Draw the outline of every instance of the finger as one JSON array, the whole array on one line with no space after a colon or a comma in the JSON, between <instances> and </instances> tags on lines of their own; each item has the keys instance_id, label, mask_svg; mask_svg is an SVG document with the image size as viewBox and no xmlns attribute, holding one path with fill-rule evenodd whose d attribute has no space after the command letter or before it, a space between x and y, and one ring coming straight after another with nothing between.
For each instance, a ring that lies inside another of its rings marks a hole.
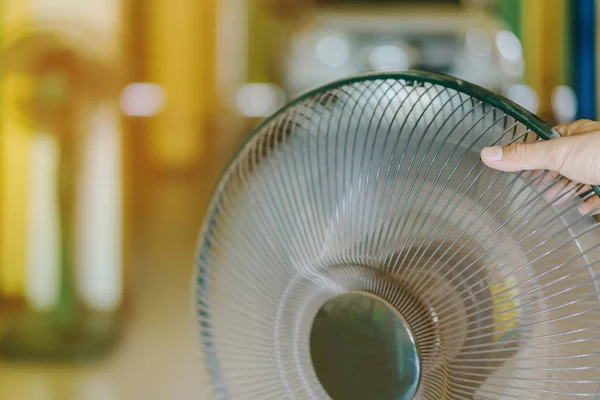
<instances>
[{"instance_id":1,"label":"finger","mask_svg":"<svg viewBox=\"0 0 600 400\"><path fill-rule=\"evenodd\" d=\"M584 134L593 132L598 130L597 123L591 120L587 119L582 119L570 123L558 125L553 128L563 136L571 136Z\"/></svg>"},{"instance_id":2,"label":"finger","mask_svg":"<svg viewBox=\"0 0 600 400\"><path fill-rule=\"evenodd\" d=\"M560 178L558 174L553 172L546 171L540 170L531 170L524 173L526 180L541 193L539 194L550 201L552 196L547 194L548 190L552 190L552 186L556 186Z\"/></svg>"},{"instance_id":3,"label":"finger","mask_svg":"<svg viewBox=\"0 0 600 400\"><path fill-rule=\"evenodd\" d=\"M534 171L539 171L543 173L541 175L537 174L536 185L539 187L545 187L553 183L553 182L557 182L560 178L558 173L551 171L536 170Z\"/></svg>"},{"instance_id":4,"label":"finger","mask_svg":"<svg viewBox=\"0 0 600 400\"><path fill-rule=\"evenodd\" d=\"M584 185L577 191L577 195L581 197L582 199L586 199L589 197L588 193L592 193L593 192L591 186L589 185Z\"/></svg>"},{"instance_id":5,"label":"finger","mask_svg":"<svg viewBox=\"0 0 600 400\"><path fill-rule=\"evenodd\" d=\"M539 169L559 172L561 167L565 161L568 149L564 142L567 138L559 138L551 140L533 143L512 143L511 145L504 147L497 146L484 148L481 152L481 159L487 166L501 171L510 172L514 172Z\"/></svg>"},{"instance_id":6,"label":"finger","mask_svg":"<svg viewBox=\"0 0 600 400\"><path fill-rule=\"evenodd\" d=\"M536 187L543 192L544 198L555 206L563 205L569 200L579 196L583 201L590 197L591 189L591 185L586 185L564 178L559 174L551 171L531 170L523 173L524 177Z\"/></svg>"},{"instance_id":7,"label":"finger","mask_svg":"<svg viewBox=\"0 0 600 400\"><path fill-rule=\"evenodd\" d=\"M583 215L596 215L600 214L600 198L596 195L594 195L583 203L583 204L579 206L578 211Z\"/></svg>"},{"instance_id":8,"label":"finger","mask_svg":"<svg viewBox=\"0 0 600 400\"><path fill-rule=\"evenodd\" d=\"M524 175L525 179L531 182L535 185L537 186L545 182L549 182L549 180L547 180L548 175L552 173L547 171L541 170L529 170L524 172L523 177Z\"/></svg>"},{"instance_id":9,"label":"finger","mask_svg":"<svg viewBox=\"0 0 600 400\"><path fill-rule=\"evenodd\" d=\"M566 179L563 179L549 189L545 194L547 201L551 202L555 206L563 205L564 204L575 197L583 185Z\"/></svg>"}]
</instances>

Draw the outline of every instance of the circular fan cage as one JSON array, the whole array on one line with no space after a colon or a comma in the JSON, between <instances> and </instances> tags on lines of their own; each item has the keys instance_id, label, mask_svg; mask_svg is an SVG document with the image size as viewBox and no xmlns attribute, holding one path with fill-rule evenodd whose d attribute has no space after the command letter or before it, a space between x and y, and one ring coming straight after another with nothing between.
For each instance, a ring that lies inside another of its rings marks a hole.
<instances>
[{"instance_id":1,"label":"circular fan cage","mask_svg":"<svg viewBox=\"0 0 600 400\"><path fill-rule=\"evenodd\" d=\"M458 79L439 74L411 71L402 73L368 74L335 82L302 95L261 124L233 160L218 185L200 237L195 280L195 303L210 399L501 399L600 398L600 293L597 280L600 242L595 218L577 211L583 201L600 193L547 171L504 173L485 167L478 154L483 147L553 139L560 134L535 116L497 94Z\"/></svg>"}]
</instances>

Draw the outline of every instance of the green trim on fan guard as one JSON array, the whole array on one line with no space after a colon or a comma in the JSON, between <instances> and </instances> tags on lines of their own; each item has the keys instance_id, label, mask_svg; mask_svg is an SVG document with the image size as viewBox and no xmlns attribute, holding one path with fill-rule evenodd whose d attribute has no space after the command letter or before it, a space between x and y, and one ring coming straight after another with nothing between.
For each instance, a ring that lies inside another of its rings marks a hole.
<instances>
[{"instance_id":1,"label":"green trim on fan guard","mask_svg":"<svg viewBox=\"0 0 600 400\"><path fill-rule=\"evenodd\" d=\"M362 74L334 81L309 90L298 96L261 122L249 135L228 164L224 172L228 171L240 153L246 146L262 129L285 111L307 99L328 90L355 83L389 79L421 82L434 84L449 88L468 95L479 100L486 102L514 118L525 125L546 141L561 136L558 132L536 115L508 99L490 90L471 83L445 74L414 70L400 72L374 73ZM591 186L595 193L600 197L600 186ZM216 187L220 187L220 182ZM228 174L224 173L223 177Z\"/></svg>"}]
</instances>

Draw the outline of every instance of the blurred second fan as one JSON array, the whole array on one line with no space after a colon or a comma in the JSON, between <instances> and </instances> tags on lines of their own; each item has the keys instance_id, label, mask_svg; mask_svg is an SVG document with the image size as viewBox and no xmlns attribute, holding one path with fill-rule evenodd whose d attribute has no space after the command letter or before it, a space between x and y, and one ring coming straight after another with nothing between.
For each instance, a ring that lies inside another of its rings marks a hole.
<instances>
[{"instance_id":1,"label":"blurred second fan","mask_svg":"<svg viewBox=\"0 0 600 400\"><path fill-rule=\"evenodd\" d=\"M14 26L4 31L0 73L2 77L2 109L0 133L2 155L0 162L0 296L1 305L0 359L78 359L104 355L112 345L120 329L120 313L123 303L123 193L122 142L116 68L106 60L107 49L101 46L102 40L86 29L73 29L72 25L47 22Z\"/></svg>"}]
</instances>

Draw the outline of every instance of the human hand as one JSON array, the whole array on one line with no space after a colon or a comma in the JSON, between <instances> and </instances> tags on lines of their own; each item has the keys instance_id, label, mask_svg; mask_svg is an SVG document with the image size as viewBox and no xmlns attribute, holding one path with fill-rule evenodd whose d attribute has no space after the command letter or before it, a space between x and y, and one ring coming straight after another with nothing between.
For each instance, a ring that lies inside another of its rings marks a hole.
<instances>
[{"instance_id":1,"label":"human hand","mask_svg":"<svg viewBox=\"0 0 600 400\"><path fill-rule=\"evenodd\" d=\"M511 172L530 171L529 176L535 175L535 171L550 171L543 180L561 175L573 181L568 185L564 186L558 191L551 194L557 195L569 189L573 190L577 184L584 184L577 190L578 194L584 193L590 190L590 185L600 185L600 122L585 120L580 120L569 124L561 125L555 127L562 137L546 141L541 141L533 143L514 143L505 147L492 147L484 148L481 152L482 161L489 167L500 171ZM585 202L580 206L579 210L583 215L592 212L596 214L600 213L600 198L594 195L587 197Z\"/></svg>"}]
</instances>

